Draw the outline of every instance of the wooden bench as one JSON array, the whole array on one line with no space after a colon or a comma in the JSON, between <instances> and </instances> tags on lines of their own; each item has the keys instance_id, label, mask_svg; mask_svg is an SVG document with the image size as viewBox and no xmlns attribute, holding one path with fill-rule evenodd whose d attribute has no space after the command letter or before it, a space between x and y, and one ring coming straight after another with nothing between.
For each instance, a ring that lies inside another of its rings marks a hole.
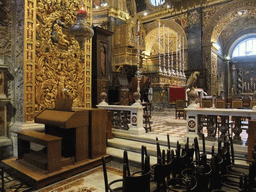
<instances>
[{"instance_id":1,"label":"wooden bench","mask_svg":"<svg viewBox=\"0 0 256 192\"><path fill-rule=\"evenodd\" d=\"M59 170L61 167L61 142L62 138L34 131L25 130L17 133L18 135L18 159L23 159L34 165L47 169L48 173ZM44 157L44 153L40 153L40 155L37 154L30 149L30 142L32 142L46 147L46 153Z\"/></svg>"}]
</instances>

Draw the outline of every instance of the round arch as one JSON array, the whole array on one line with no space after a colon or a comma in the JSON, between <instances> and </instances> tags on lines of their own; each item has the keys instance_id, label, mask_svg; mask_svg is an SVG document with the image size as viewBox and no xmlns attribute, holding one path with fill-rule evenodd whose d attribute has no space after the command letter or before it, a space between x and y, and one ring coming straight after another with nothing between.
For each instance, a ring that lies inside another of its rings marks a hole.
<instances>
[{"instance_id":1,"label":"round arch","mask_svg":"<svg viewBox=\"0 0 256 192\"><path fill-rule=\"evenodd\" d=\"M231 59L232 55L232 54L234 50L234 49L239 43L248 38L255 37L256 37L256 29L247 29L249 30L245 30L241 32L240 32L232 37L227 45L223 50L223 55L228 55Z\"/></svg>"},{"instance_id":2,"label":"round arch","mask_svg":"<svg viewBox=\"0 0 256 192\"><path fill-rule=\"evenodd\" d=\"M256 11L252 9L252 7L256 7L256 1L254 0L236 0L229 3L218 11L215 14L207 23L208 23L205 27L203 31L203 39L202 41L204 45L206 45L210 43L217 43L219 37L224 27L229 23L234 20L238 19L239 16L238 11L248 10L247 13L252 15L256 15Z\"/></svg>"},{"instance_id":3,"label":"round arch","mask_svg":"<svg viewBox=\"0 0 256 192\"><path fill-rule=\"evenodd\" d=\"M155 43L159 46L158 40L159 36L159 24L158 22L160 21L161 26L160 29L160 36L163 36L163 30L165 30L165 32L169 32L170 34L170 39L176 38L176 35L181 36L181 38L184 38L184 46L186 50L187 44L187 40L185 32L181 26L175 22L174 21L165 19L165 20L157 20L154 22L147 25L148 32L145 38L145 50L146 54L150 54L152 50L152 48ZM161 52L163 51L163 47L161 45ZM163 26L164 24L165 28L163 28ZM177 45L173 46L176 47L176 46Z\"/></svg>"}]
</instances>

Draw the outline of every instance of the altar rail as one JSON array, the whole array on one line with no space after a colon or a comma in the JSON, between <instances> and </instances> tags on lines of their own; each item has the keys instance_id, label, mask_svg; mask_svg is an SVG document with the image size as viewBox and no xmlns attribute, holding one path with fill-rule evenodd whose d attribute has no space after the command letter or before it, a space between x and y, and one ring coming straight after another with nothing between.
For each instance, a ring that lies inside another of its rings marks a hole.
<instances>
[{"instance_id":1,"label":"altar rail","mask_svg":"<svg viewBox=\"0 0 256 192\"><path fill-rule=\"evenodd\" d=\"M99 108L105 109L111 112L112 114L112 119L113 129L115 129L115 131L127 132L127 133L139 135L145 133L145 130L143 126L143 106L138 104L130 106L118 105L109 105L103 102L96 106Z\"/></svg>"},{"instance_id":2,"label":"altar rail","mask_svg":"<svg viewBox=\"0 0 256 192\"><path fill-rule=\"evenodd\" d=\"M207 135L206 139L214 141L218 138L225 138L229 134L232 136L234 143L242 144L241 135L243 128L248 129L248 120L252 119L256 119L256 109L226 109L204 108L197 108L189 107L185 109L187 116L187 132L185 136L191 138L197 137L201 137L203 133L203 128L206 127Z\"/></svg>"}]
</instances>

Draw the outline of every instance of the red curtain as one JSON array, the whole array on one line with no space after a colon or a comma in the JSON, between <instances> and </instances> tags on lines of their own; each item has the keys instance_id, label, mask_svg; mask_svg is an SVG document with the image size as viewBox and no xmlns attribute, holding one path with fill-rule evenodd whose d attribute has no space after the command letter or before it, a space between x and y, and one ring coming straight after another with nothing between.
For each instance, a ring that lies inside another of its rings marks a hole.
<instances>
[{"instance_id":1,"label":"red curtain","mask_svg":"<svg viewBox=\"0 0 256 192\"><path fill-rule=\"evenodd\" d=\"M185 100L185 88L183 87L170 87L169 90L169 102L171 103L176 101L174 100L180 99Z\"/></svg>"}]
</instances>

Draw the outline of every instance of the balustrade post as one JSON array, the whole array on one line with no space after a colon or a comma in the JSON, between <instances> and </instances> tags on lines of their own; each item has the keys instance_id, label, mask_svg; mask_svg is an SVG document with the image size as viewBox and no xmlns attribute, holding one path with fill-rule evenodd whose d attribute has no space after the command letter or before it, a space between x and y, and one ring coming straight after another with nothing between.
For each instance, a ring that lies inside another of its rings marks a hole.
<instances>
[{"instance_id":1,"label":"balustrade post","mask_svg":"<svg viewBox=\"0 0 256 192\"><path fill-rule=\"evenodd\" d=\"M238 116L234 116L236 117L233 117L235 122L235 125L232 130L234 134L233 142L237 144L242 144L242 142L240 134L242 133L241 122L242 117Z\"/></svg>"},{"instance_id":2,"label":"balustrade post","mask_svg":"<svg viewBox=\"0 0 256 192\"><path fill-rule=\"evenodd\" d=\"M200 140L202 138L203 132L203 122L202 121L203 115L198 115L198 133Z\"/></svg>"},{"instance_id":3,"label":"balustrade post","mask_svg":"<svg viewBox=\"0 0 256 192\"><path fill-rule=\"evenodd\" d=\"M224 140L227 135L227 134L229 130L229 116L221 116L221 125L219 127L219 131L221 132L220 139L223 139Z\"/></svg>"},{"instance_id":4,"label":"balustrade post","mask_svg":"<svg viewBox=\"0 0 256 192\"><path fill-rule=\"evenodd\" d=\"M207 118L207 140L215 141L216 139L216 133L217 129L214 123L214 116L210 115L208 115Z\"/></svg>"}]
</instances>

